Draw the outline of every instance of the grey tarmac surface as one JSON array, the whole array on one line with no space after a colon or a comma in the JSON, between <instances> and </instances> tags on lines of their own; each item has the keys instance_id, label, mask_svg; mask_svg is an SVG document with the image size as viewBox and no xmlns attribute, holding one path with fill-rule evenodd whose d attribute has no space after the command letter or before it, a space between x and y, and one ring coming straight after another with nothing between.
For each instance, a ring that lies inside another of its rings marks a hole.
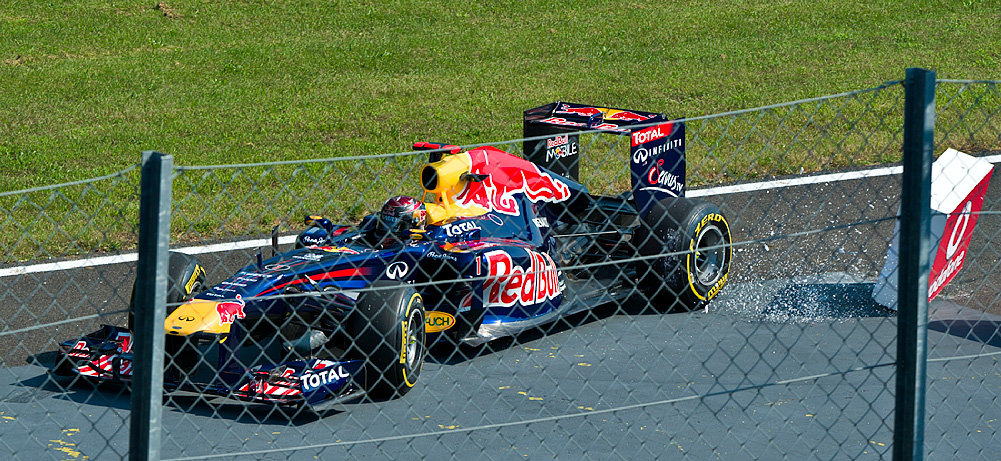
<instances>
[{"instance_id":1,"label":"grey tarmac surface","mask_svg":"<svg viewBox=\"0 0 1001 461\"><path fill-rule=\"evenodd\" d=\"M290 414L223 401L207 403L185 396L170 396L164 410L163 458L201 458L215 453L226 460L244 452L249 459L383 458L570 459L882 459L891 454L896 318L866 298L883 261L896 209L899 177L891 176L714 197L730 219L737 251L730 284L706 312L660 315L649 310L641 299L632 299L620 308L605 305L538 330L476 348L436 349L423 370L420 385L404 398L385 402L345 404L322 416ZM83 315L103 315L82 322L0 336L0 450L20 458L118 458L127 453L129 394L117 386L58 385L25 360L99 324L122 322L134 271L128 264L0 279L0 311L9 331ZM933 304L929 335L927 448L934 459L1000 459L1001 439L997 435L999 368L1001 309L999 278L999 216L981 216L970 255L958 279ZM252 259L252 250L225 255L202 255L211 281L217 281ZM1001 174L996 166L984 211L1001 211Z\"/></svg>"}]
</instances>

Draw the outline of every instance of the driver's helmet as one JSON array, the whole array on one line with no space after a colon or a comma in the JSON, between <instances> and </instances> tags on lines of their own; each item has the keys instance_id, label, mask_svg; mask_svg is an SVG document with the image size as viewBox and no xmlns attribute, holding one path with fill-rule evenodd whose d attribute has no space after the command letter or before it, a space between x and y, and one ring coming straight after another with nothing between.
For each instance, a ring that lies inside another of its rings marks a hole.
<instances>
[{"instance_id":1,"label":"driver's helmet","mask_svg":"<svg viewBox=\"0 0 1001 461\"><path fill-rule=\"evenodd\" d=\"M427 219L427 214L425 206L421 201L409 196L395 196L386 201L378 214L374 230L385 237L390 237L400 240L406 239L410 234L410 229L424 229Z\"/></svg>"}]
</instances>

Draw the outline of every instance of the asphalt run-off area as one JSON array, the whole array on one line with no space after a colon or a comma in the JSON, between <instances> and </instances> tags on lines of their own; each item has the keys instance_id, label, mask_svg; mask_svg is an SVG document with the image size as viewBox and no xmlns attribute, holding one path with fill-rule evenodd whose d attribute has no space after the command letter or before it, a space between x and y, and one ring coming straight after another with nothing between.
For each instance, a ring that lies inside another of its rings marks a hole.
<instances>
[{"instance_id":1,"label":"asphalt run-off area","mask_svg":"<svg viewBox=\"0 0 1001 461\"><path fill-rule=\"evenodd\" d=\"M896 315L871 300L871 291L893 233L893 219L899 202L900 168L879 168L697 190L688 193L718 203L730 220L735 253L730 282L708 309L690 313L656 313L637 302L601 306L540 329L478 347L434 348L415 389L400 400L341 404L322 415L283 412L226 401L202 402L192 395L167 398L162 420L163 458L330 459L348 457L367 459L409 456L490 459L642 459L686 457L693 459L787 459L824 458L880 459L889 457L893 434ZM124 456L128 449L129 392L119 386L57 385L32 361L61 341L113 320L123 321L134 276L134 253L0 267L0 314L11 321L0 339L5 361L0 373L0 450L17 456L100 459ZM957 440L944 451L955 459L982 458L982 447L994 440L997 422L982 411L996 406L997 359L1001 356L1001 302L983 284L984 276L996 277L998 251L992 241L1001 227L999 216L981 215L962 272L930 306L927 374L929 419L924 437L934 445ZM199 256L211 280L220 280L250 261L256 248L270 246L270 240L260 239L178 249ZM996 166L982 211L1001 212L1001 154L984 157ZM86 312L83 321L65 321ZM110 318L95 313L120 312Z\"/></svg>"}]
</instances>

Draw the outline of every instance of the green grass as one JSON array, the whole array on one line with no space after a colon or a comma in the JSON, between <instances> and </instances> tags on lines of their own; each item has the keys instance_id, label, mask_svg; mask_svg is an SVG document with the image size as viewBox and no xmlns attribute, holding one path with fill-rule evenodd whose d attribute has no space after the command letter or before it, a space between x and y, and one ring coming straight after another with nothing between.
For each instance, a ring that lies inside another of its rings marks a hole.
<instances>
[{"instance_id":1,"label":"green grass","mask_svg":"<svg viewBox=\"0 0 1001 461\"><path fill-rule=\"evenodd\" d=\"M463 145L521 137L521 111L556 99L667 113L670 117L693 117L866 88L902 78L906 66L936 69L939 78L1000 79L1001 3L982 1L738 1L726 3L703 1L477 2L365 1L80 1L57 2L7 1L0 4L0 192L106 175L138 163L140 151L151 149L173 154L177 165L227 164L403 152L415 141L438 140ZM894 101L882 99L845 108L826 107L812 120L808 107L760 122L747 115L737 120L753 133L741 147L718 142L733 134L718 123L695 122L689 127L690 163L699 167L697 183L894 160ZM268 181L242 179L229 183L230 199L187 199L186 227L174 229L177 238L207 237L223 223L230 235L256 232L266 224L291 218L261 218L261 212L331 206L331 214L352 218L365 210L352 204L360 197L365 203L412 178L400 176L413 165L402 163L387 171L376 165L347 178L353 181L377 173L375 190L358 191L333 188L321 197L298 185L287 199L262 198L297 171L295 167L265 169ZM33 213L5 198L0 204L9 216L0 233L7 249L33 247L19 236ZM125 247L134 223L124 226L109 218L81 250ZM878 142L855 135L846 142L825 130L841 125L850 132L853 113L886 112L870 129L879 133ZM110 200L117 208L135 197L135 190L115 184ZM610 188L620 187L625 180L618 170L595 175ZM236 214L227 204L247 194L261 197ZM996 147L997 135L977 135L975 145ZM788 128L793 122L820 127L806 134ZM766 133L787 127L780 145ZM45 249L19 252L24 257L58 253ZM323 181L343 183L335 168ZM87 206L108 207L93 193ZM218 194L222 185L200 192Z\"/></svg>"}]
</instances>

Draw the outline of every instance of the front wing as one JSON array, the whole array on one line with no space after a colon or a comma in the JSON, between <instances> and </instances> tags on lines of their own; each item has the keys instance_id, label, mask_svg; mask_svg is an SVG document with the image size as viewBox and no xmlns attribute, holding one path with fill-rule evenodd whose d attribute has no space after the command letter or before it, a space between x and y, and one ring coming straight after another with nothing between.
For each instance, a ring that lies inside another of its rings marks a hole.
<instances>
[{"instance_id":1,"label":"front wing","mask_svg":"<svg viewBox=\"0 0 1001 461\"><path fill-rule=\"evenodd\" d=\"M189 379L173 379L166 373L163 384L165 391L191 391L249 402L300 406L305 405L317 409L364 396L365 368L362 360L340 361L312 358L275 364L258 365L248 369L231 383L221 373L210 382L204 383L194 382ZM103 324L100 330L78 339L62 342L55 363L50 366L50 373L61 378L79 377L98 382L130 383L134 372L132 351L133 335L128 329Z\"/></svg>"}]
</instances>

